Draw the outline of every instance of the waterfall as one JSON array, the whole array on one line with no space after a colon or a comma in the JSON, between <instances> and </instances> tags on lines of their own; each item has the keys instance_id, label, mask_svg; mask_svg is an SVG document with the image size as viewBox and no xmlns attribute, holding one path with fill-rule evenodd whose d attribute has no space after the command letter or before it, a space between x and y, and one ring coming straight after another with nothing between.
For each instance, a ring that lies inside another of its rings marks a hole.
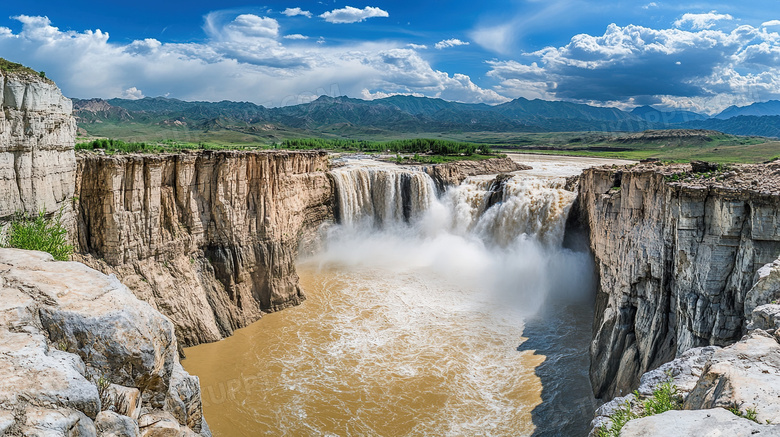
<instances>
[{"instance_id":1,"label":"waterfall","mask_svg":"<svg viewBox=\"0 0 780 437\"><path fill-rule=\"evenodd\" d=\"M401 222L409 222L417 219L429 209L435 198L435 186L433 180L425 173L401 168L351 167L351 168L336 170L331 173L336 183L339 208L339 220L343 225L350 226L367 219L379 227L387 226Z\"/></svg>"},{"instance_id":2,"label":"waterfall","mask_svg":"<svg viewBox=\"0 0 780 437\"><path fill-rule=\"evenodd\" d=\"M361 166L355 165L332 171L337 191L340 223L349 228L369 226L379 229L412 227L423 237L445 232L464 237L478 239L490 246L507 247L522 239L530 239L549 247L559 247L563 239L565 220L575 195L564 189L564 179L519 175L480 176L467 178L461 185L449 189L437 199L434 181L429 175L417 169L392 166Z\"/></svg>"}]
</instances>

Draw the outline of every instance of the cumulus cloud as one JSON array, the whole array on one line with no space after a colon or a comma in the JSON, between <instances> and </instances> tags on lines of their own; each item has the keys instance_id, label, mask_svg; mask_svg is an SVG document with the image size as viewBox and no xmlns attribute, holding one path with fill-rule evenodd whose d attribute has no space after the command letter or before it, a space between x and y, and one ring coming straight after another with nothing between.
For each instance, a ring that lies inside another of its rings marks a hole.
<instances>
[{"instance_id":1,"label":"cumulus cloud","mask_svg":"<svg viewBox=\"0 0 780 437\"><path fill-rule=\"evenodd\" d=\"M372 100L385 98L399 95L403 96L424 97L424 95L420 93L405 93L401 92L395 93L389 93L378 91L373 93L367 89L363 89L361 92L361 97L365 100Z\"/></svg>"},{"instance_id":2,"label":"cumulus cloud","mask_svg":"<svg viewBox=\"0 0 780 437\"><path fill-rule=\"evenodd\" d=\"M275 106L304 103L323 94L361 96L364 89L376 95L399 93L419 94L467 102L497 103L507 100L495 92L475 85L468 76L440 71L434 68L414 50L389 41L352 43L331 47L304 39L289 47L283 44L279 25L274 19L248 14L237 15L222 12L206 15L204 22L205 40L197 43L166 43L150 38L127 43L110 41L108 33L100 30L66 31L54 27L48 18L21 16L17 18L23 25L19 32L0 32L0 52L7 58L47 72L70 97L136 97L166 95L187 100L247 100L268 106Z\"/></svg>"},{"instance_id":3,"label":"cumulus cloud","mask_svg":"<svg viewBox=\"0 0 780 437\"><path fill-rule=\"evenodd\" d=\"M763 23L762 24L763 27L769 27L776 26L780 26L780 20L771 20Z\"/></svg>"},{"instance_id":4,"label":"cumulus cloud","mask_svg":"<svg viewBox=\"0 0 780 437\"><path fill-rule=\"evenodd\" d=\"M351 6L346 6L345 8L337 9L321 14L320 17L331 23L343 24L350 23L361 22L369 18L380 17L389 17L389 13L377 7L373 7L367 6L363 9L359 9Z\"/></svg>"},{"instance_id":5,"label":"cumulus cloud","mask_svg":"<svg viewBox=\"0 0 780 437\"><path fill-rule=\"evenodd\" d=\"M440 50L446 48L465 45L469 45L471 43L454 38L453 39L449 39L438 42L434 45L435 48Z\"/></svg>"},{"instance_id":6,"label":"cumulus cloud","mask_svg":"<svg viewBox=\"0 0 780 437\"><path fill-rule=\"evenodd\" d=\"M683 16L674 23L676 27L681 27L687 24L690 24L691 28L697 30L709 29L715 26L718 21L729 20L734 18L728 14L719 14L715 11L710 11L712 12L699 14L689 13L684 14Z\"/></svg>"},{"instance_id":7,"label":"cumulus cloud","mask_svg":"<svg viewBox=\"0 0 780 437\"><path fill-rule=\"evenodd\" d=\"M655 2L651 2L647 4L642 6L642 9L646 9L645 10L658 7L658 4Z\"/></svg>"},{"instance_id":8,"label":"cumulus cloud","mask_svg":"<svg viewBox=\"0 0 780 437\"><path fill-rule=\"evenodd\" d=\"M126 99L135 100L141 99L145 97L141 90L140 90L135 87L132 87L125 90L121 97Z\"/></svg>"},{"instance_id":9,"label":"cumulus cloud","mask_svg":"<svg viewBox=\"0 0 780 437\"><path fill-rule=\"evenodd\" d=\"M487 62L491 69L488 75L498 81L497 91L506 96L537 96L586 102L598 101L605 102L647 101L651 99L683 100L694 109L715 112L739 99L751 101L780 97L780 43L776 35L751 26L738 26L729 31L707 29L686 31L677 28L655 29L635 25L619 26L611 24L601 36L582 34L573 36L569 43L560 47L549 47L527 55L528 61L515 60Z\"/></svg>"},{"instance_id":10,"label":"cumulus cloud","mask_svg":"<svg viewBox=\"0 0 780 437\"><path fill-rule=\"evenodd\" d=\"M303 10L299 7L294 7L296 8L287 8L281 13L289 17L296 16L304 16L308 18L312 18L312 13L309 11Z\"/></svg>"},{"instance_id":11,"label":"cumulus cloud","mask_svg":"<svg viewBox=\"0 0 780 437\"><path fill-rule=\"evenodd\" d=\"M417 50L424 50L428 48L427 45L425 45L410 43L411 44L407 44L407 47Z\"/></svg>"},{"instance_id":12,"label":"cumulus cloud","mask_svg":"<svg viewBox=\"0 0 780 437\"><path fill-rule=\"evenodd\" d=\"M289 34L291 35L286 35L283 37L284 39L299 40L305 40L309 38L310 37L300 34Z\"/></svg>"}]
</instances>

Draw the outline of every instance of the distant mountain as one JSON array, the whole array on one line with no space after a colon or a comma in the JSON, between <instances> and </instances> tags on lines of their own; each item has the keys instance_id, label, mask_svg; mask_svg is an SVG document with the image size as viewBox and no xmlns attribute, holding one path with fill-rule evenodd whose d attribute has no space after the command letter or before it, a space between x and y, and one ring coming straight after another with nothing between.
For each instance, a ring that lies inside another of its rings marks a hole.
<instances>
[{"instance_id":1,"label":"distant mountain","mask_svg":"<svg viewBox=\"0 0 780 437\"><path fill-rule=\"evenodd\" d=\"M714 118L705 120L686 123L680 126L693 129L707 129L714 130L734 135L773 137L780 137L780 116L738 116L722 120Z\"/></svg>"},{"instance_id":2,"label":"distant mountain","mask_svg":"<svg viewBox=\"0 0 780 437\"><path fill-rule=\"evenodd\" d=\"M636 108L631 111L631 114L649 123L656 125L670 125L700 120L704 120L708 118L707 116L690 111L679 110L675 111L661 111L650 106L642 106Z\"/></svg>"},{"instance_id":3,"label":"distant mountain","mask_svg":"<svg viewBox=\"0 0 780 437\"><path fill-rule=\"evenodd\" d=\"M776 116L780 115L780 101L776 100L772 100L765 102L759 102L746 106L741 107L735 106L731 106L727 108L719 114L713 117L717 119L727 119L740 116Z\"/></svg>"},{"instance_id":4,"label":"distant mountain","mask_svg":"<svg viewBox=\"0 0 780 437\"><path fill-rule=\"evenodd\" d=\"M472 132L511 132L618 131L639 132L650 129L688 128L699 129L713 129L740 135L780 136L779 119L772 117L735 117L727 120L707 119L703 115L687 111L663 112L649 106L637 107L629 113L616 108L606 108L568 102L521 98L499 105L467 104L423 97L397 96L374 100L322 96L309 103L269 109L249 102L191 102L160 97L135 100L119 99L74 99L74 112L81 127L97 129L96 124L107 123L114 125L142 124L165 126L185 126L189 129L226 130L253 135L276 130L342 136L369 134Z\"/></svg>"}]
</instances>

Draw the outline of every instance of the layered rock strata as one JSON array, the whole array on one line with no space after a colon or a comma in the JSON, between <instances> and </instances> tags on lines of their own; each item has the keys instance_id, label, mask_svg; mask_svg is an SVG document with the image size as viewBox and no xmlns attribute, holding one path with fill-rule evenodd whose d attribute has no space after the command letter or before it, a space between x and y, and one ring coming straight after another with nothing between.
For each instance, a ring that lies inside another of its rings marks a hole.
<instances>
[{"instance_id":1,"label":"layered rock strata","mask_svg":"<svg viewBox=\"0 0 780 437\"><path fill-rule=\"evenodd\" d=\"M45 210L50 213L69 208L74 189L75 169L74 143L76 124L72 115L72 102L63 96L55 84L25 69L14 72L0 71L0 144L0 222L19 212L33 214Z\"/></svg>"},{"instance_id":2,"label":"layered rock strata","mask_svg":"<svg viewBox=\"0 0 780 437\"><path fill-rule=\"evenodd\" d=\"M0 435L73 436L176 436L211 435L203 418L198 379L184 371L179 363L176 340L172 323L148 304L139 300L114 277L107 276L76 262L54 262L49 254L11 249L0 249L0 402Z\"/></svg>"},{"instance_id":3,"label":"layered rock strata","mask_svg":"<svg viewBox=\"0 0 780 437\"><path fill-rule=\"evenodd\" d=\"M714 345L724 346L735 342L745 333L749 319L745 317L759 301L748 294L761 266L774 260L780 252L780 196L775 193L780 165L742 166L699 174L692 173L690 166L642 166L586 169L580 180L579 208L587 221L599 278L591 353L591 381L596 396L609 398L627 393L638 386L641 375L695 347Z\"/></svg>"},{"instance_id":4,"label":"layered rock strata","mask_svg":"<svg viewBox=\"0 0 780 437\"><path fill-rule=\"evenodd\" d=\"M332 216L331 206L333 189L327 175L327 154L319 152L242 152L222 151L160 155L127 155L105 156L86 154L79 156L76 189L77 196L78 246L85 255L78 259L104 272L116 274L136 295L170 317L176 327L178 337L186 345L218 340L255 321L265 312L278 310L298 303L304 298L294 267L298 246L303 237Z\"/></svg>"}]
</instances>

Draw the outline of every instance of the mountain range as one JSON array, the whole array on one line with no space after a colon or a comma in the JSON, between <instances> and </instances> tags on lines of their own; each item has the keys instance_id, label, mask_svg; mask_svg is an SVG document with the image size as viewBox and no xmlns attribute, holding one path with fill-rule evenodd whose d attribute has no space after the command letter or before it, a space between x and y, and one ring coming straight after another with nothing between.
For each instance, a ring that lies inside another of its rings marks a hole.
<instances>
[{"instance_id":1,"label":"mountain range","mask_svg":"<svg viewBox=\"0 0 780 437\"><path fill-rule=\"evenodd\" d=\"M74 99L74 112L81 127L92 135L101 124L126 125L184 126L205 131L223 129L255 134L273 130L287 129L300 135L319 134L342 136L358 133L379 134L441 132L570 132L574 131L633 132L651 129L686 128L707 129L733 134L780 137L780 101L758 103L744 107L731 107L712 118L690 111L664 112L649 106L638 107L629 112L613 108L559 101L531 100L520 98L499 105L469 104L447 101L440 99L399 95L375 100L322 96L308 103L284 107L268 108L248 102L223 101L219 102L186 101L162 97L133 100L123 99Z\"/></svg>"}]
</instances>

